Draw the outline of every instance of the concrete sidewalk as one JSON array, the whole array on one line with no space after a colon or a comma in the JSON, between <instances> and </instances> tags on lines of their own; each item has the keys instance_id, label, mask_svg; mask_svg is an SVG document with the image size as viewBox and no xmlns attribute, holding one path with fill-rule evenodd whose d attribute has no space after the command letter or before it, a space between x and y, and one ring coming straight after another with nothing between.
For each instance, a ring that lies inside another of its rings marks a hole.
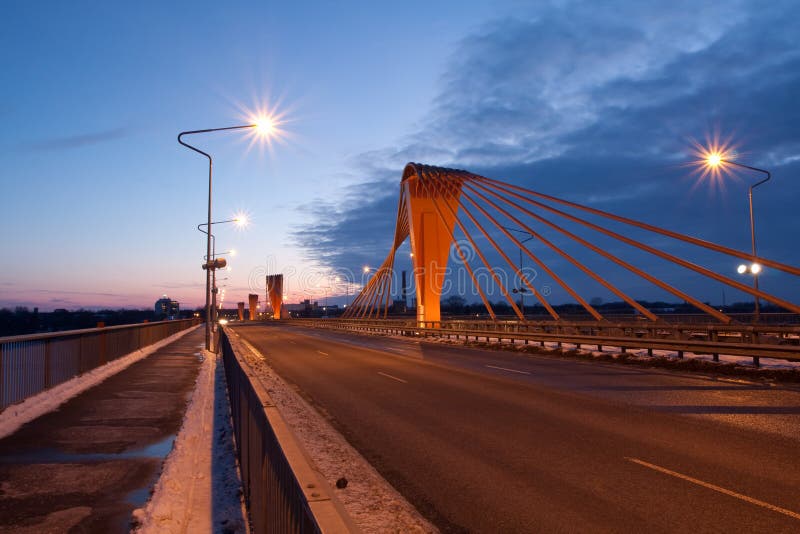
<instances>
[{"instance_id":1,"label":"concrete sidewalk","mask_svg":"<svg viewBox=\"0 0 800 534\"><path fill-rule=\"evenodd\" d=\"M128 532L131 512L146 501L151 487L157 479L162 461L170 449L181 424L187 400L192 392L199 369L203 337L203 329L197 329L67 402L58 409L27 424L14 434L0 441L0 533L101 532Z\"/></svg>"}]
</instances>

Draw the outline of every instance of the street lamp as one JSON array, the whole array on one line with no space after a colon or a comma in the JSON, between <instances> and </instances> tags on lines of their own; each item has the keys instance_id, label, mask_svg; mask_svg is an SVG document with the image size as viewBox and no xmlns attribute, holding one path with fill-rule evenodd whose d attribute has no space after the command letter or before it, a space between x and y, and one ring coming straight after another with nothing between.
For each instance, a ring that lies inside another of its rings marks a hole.
<instances>
[{"instance_id":1,"label":"street lamp","mask_svg":"<svg viewBox=\"0 0 800 534\"><path fill-rule=\"evenodd\" d=\"M211 288L212 297L211 306L212 310L211 317L212 322L216 322L217 306L217 301L216 297L218 289L216 283L217 282L216 275L216 271L226 267L227 261L223 258L213 258L211 259L206 259L202 267L211 273L212 279L211 284L212 290ZM212 332L213 330L213 324L212 326Z\"/></svg>"},{"instance_id":2,"label":"street lamp","mask_svg":"<svg viewBox=\"0 0 800 534\"><path fill-rule=\"evenodd\" d=\"M741 264L738 266L737 271L740 274L750 273L755 275L759 274L762 270L762 266L757 263L752 263L751 265Z\"/></svg>"},{"instance_id":3,"label":"street lamp","mask_svg":"<svg viewBox=\"0 0 800 534\"><path fill-rule=\"evenodd\" d=\"M222 294L218 304L217 299L218 289L217 282L220 281L228 280L228 278L217 279L216 273L219 269L223 268L230 273L231 268L223 257L218 260L217 256L228 255L235 256L235 250L217 253L214 250L215 245L212 245L212 255L211 260L214 262L215 266L211 271L212 280L211 284L212 288L212 331L214 331L219 309L221 306L224 299L224 289L222 290ZM226 262L221 264L217 266L217 262Z\"/></svg>"},{"instance_id":4,"label":"street lamp","mask_svg":"<svg viewBox=\"0 0 800 534\"><path fill-rule=\"evenodd\" d=\"M753 201L753 189L771 179L771 175L769 171L732 161L725 158L726 154L715 151L712 151L706 155L706 164L712 168L724 167L726 165L731 165L761 173L767 177L754 184L750 185L748 190L749 214L751 233L752 256L756 258L756 244ZM740 265L737 270L741 274L748 272L753 275L753 287L757 292L759 288L758 283L758 276L762 269L758 263L754 263L750 266ZM754 300L755 304L754 309L754 322L759 322L760 318L760 298L756 295ZM741 271L742 267L746 267L744 271Z\"/></svg>"},{"instance_id":5,"label":"street lamp","mask_svg":"<svg viewBox=\"0 0 800 534\"><path fill-rule=\"evenodd\" d=\"M206 157L209 163L208 185L207 225L209 229L207 233L207 247L206 256L211 258L211 236L210 227L212 223L212 157L207 153L195 147L184 142L181 138L186 135L246 129L252 129L262 136L268 136L274 131L274 125L272 119L268 117L262 117L251 124L229 127L198 130L181 132L178 136L178 143ZM211 350L211 272L207 269L206 276L206 317L205 340L206 350Z\"/></svg>"},{"instance_id":6,"label":"street lamp","mask_svg":"<svg viewBox=\"0 0 800 534\"><path fill-rule=\"evenodd\" d=\"M517 288L513 288L512 292L520 295L520 305L523 317L525 314L524 294L529 291L524 287ZM534 238L534 236L529 232L515 228L502 226L507 230L519 233L526 234L528 237L524 239L520 240L520 245ZM519 249L519 259L520 283L521 287L523 282L522 277L523 261L522 246Z\"/></svg>"},{"instance_id":7,"label":"street lamp","mask_svg":"<svg viewBox=\"0 0 800 534\"><path fill-rule=\"evenodd\" d=\"M211 253L210 258L213 259L217 255L230 254L231 256L235 256L236 252L235 250L224 252L219 254L215 253L215 238L214 234L202 229L202 227L209 227L210 225L230 223L235 223L238 227L243 227L247 226L248 222L245 216L241 215L233 219L218 221L214 221L210 223L202 223L197 225L197 229L203 233L209 234L212 243L211 248ZM207 254L203 259L210 259Z\"/></svg>"},{"instance_id":8,"label":"street lamp","mask_svg":"<svg viewBox=\"0 0 800 534\"><path fill-rule=\"evenodd\" d=\"M210 331L214 332L214 326L216 322L217 307L216 302L216 296L217 292L216 285L216 271L220 268L226 267L224 265L218 266L212 262L216 262L216 257L227 254L234 256L237 251L233 250L220 253L215 253L215 237L213 233L203 229L203 227L211 227L216 224L234 223L238 226L242 227L247 225L247 220L244 215L240 215L232 219L217 221L213 221L210 223L202 223L197 225L198 230L210 236L212 245L211 250L211 255L204 256L205 264L204 268L214 265L208 269L211 273L211 324ZM229 265L226 270L230 271Z\"/></svg>"},{"instance_id":9,"label":"street lamp","mask_svg":"<svg viewBox=\"0 0 800 534\"><path fill-rule=\"evenodd\" d=\"M227 255L234 256L237 254L237 250L231 250L218 253L214 252L213 248L213 244L212 246L212 254L211 258L213 259L218 256ZM204 259L209 259L205 257L204 255ZM214 237L213 234L212 237Z\"/></svg>"}]
</instances>

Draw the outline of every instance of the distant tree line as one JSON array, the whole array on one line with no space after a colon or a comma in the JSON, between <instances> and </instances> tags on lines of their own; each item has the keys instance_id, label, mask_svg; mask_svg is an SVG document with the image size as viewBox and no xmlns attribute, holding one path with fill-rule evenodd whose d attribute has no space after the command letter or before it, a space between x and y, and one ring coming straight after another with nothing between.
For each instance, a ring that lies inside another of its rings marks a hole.
<instances>
[{"instance_id":1,"label":"distant tree line","mask_svg":"<svg viewBox=\"0 0 800 534\"><path fill-rule=\"evenodd\" d=\"M9 336L60 331L93 328L102 322L106 326L111 326L140 323L146 321L154 321L163 319L156 316L154 309L140 310L128 309L91 311L82 309L71 311L64 309L59 309L52 312L39 312L35 307L33 311L26 307L17 307L13 310L6 308L0 309L0 336ZM181 311L181 318L191 317L195 310Z\"/></svg>"},{"instance_id":2,"label":"distant tree line","mask_svg":"<svg viewBox=\"0 0 800 534\"><path fill-rule=\"evenodd\" d=\"M441 310L443 314L454 316L489 316L483 302L469 303L461 296L454 295L442 299ZM641 300L636 302L656 314L704 314L705 312L688 303L672 303L661 301L649 301ZM639 313L627 302L604 302L598 298L594 298L589 303L603 315L635 315ZM591 318L590 314L577 302L552 306L560 315ZM529 296L525 297L525 316L549 316L547 310L534 297ZM754 302L738 302L716 308L726 313L753 313ZM491 302L491 306L497 315L515 315L514 311L507 301ZM780 308L762 302L761 311L765 313L772 313L785 311ZM519 307L520 303L518 296L514 300ZM411 308L409 312L415 311Z\"/></svg>"}]
</instances>

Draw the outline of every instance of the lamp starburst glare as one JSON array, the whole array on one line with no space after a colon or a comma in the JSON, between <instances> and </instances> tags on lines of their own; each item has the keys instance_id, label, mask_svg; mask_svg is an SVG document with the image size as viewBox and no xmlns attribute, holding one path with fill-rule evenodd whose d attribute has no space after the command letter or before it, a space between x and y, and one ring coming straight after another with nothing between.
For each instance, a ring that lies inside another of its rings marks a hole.
<instances>
[{"instance_id":1,"label":"lamp starburst glare","mask_svg":"<svg viewBox=\"0 0 800 534\"><path fill-rule=\"evenodd\" d=\"M265 149L271 153L274 144L277 143L283 144L290 135L284 128L288 121L286 111L280 111L277 106L273 105L270 106L262 104L247 109L244 105L237 104L243 120L252 126L249 141L248 151L256 146L260 151Z\"/></svg>"},{"instance_id":2,"label":"lamp starburst glare","mask_svg":"<svg viewBox=\"0 0 800 534\"><path fill-rule=\"evenodd\" d=\"M273 119L269 116L257 116L254 120L255 128L257 133L262 136L268 136L272 134L274 130L274 124Z\"/></svg>"},{"instance_id":3,"label":"lamp starburst glare","mask_svg":"<svg viewBox=\"0 0 800 534\"><path fill-rule=\"evenodd\" d=\"M722 139L717 131L712 135L707 136L704 143L692 139L691 151L693 158L689 164L696 168L697 180L696 186L703 182L707 182L713 189L723 190L725 185L724 176L736 176L730 172L731 168L727 163L736 159L737 153L731 138Z\"/></svg>"}]
</instances>

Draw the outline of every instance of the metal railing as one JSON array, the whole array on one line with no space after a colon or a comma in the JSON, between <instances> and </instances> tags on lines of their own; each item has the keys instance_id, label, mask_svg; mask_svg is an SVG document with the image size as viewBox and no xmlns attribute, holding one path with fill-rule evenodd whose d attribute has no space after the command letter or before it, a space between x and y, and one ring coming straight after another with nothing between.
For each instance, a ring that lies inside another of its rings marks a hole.
<instances>
[{"instance_id":1,"label":"metal railing","mask_svg":"<svg viewBox=\"0 0 800 534\"><path fill-rule=\"evenodd\" d=\"M764 325L658 324L639 322L617 323L595 322L558 322L554 321L526 322L443 321L420 323L414 320L396 320L374 321L344 320L293 319L289 323L332 329L424 337L444 337L453 339L507 342L539 343L543 346L547 342L574 344L579 350L583 345L596 346L599 351L604 346L620 347L622 352L632 349L646 349L651 357L654 350L675 351L681 359L686 351L699 354L711 354L714 361L719 361L719 354L752 357L755 365L759 365L761 356L800 362L800 327Z\"/></svg>"},{"instance_id":2,"label":"metal railing","mask_svg":"<svg viewBox=\"0 0 800 534\"><path fill-rule=\"evenodd\" d=\"M199 319L158 322L8 337L0 337L0 410L118 358L157 342L194 325L199 324Z\"/></svg>"},{"instance_id":3,"label":"metal railing","mask_svg":"<svg viewBox=\"0 0 800 534\"><path fill-rule=\"evenodd\" d=\"M353 531L344 515L338 511L327 491L325 482L317 476L272 402L265 388L256 377L248 364L236 354L226 331L223 327L219 336L230 402L237 456L239 462L245 500L249 514L251 530L256 534L280 532L293 533L328 533Z\"/></svg>"},{"instance_id":4,"label":"metal railing","mask_svg":"<svg viewBox=\"0 0 800 534\"><path fill-rule=\"evenodd\" d=\"M718 320L708 314L696 313L680 313L674 312L660 313L656 310L652 310L658 318L659 322L682 325L691 324L719 324ZM784 312L762 312L759 316L759 325L781 325L785 326L800 325L800 314ZM623 323L646 319L642 316L631 313L606 312L602 315L606 321L614 323ZM562 321L573 322L592 322L595 320L587 313L578 313L564 312L559 314ZM755 313L725 313L737 324L753 324L755 320ZM526 313L526 321L537 322L553 322L552 317L545 313ZM448 321L464 320L476 321L476 314L468 315L445 315L443 320ZM497 321L507 321L518 322L518 318L514 315L497 315ZM488 317L485 313L480 316L484 322L488 321ZM406 319L414 319L414 314L404 317ZM403 319L403 317L396 317L395 319Z\"/></svg>"}]
</instances>

